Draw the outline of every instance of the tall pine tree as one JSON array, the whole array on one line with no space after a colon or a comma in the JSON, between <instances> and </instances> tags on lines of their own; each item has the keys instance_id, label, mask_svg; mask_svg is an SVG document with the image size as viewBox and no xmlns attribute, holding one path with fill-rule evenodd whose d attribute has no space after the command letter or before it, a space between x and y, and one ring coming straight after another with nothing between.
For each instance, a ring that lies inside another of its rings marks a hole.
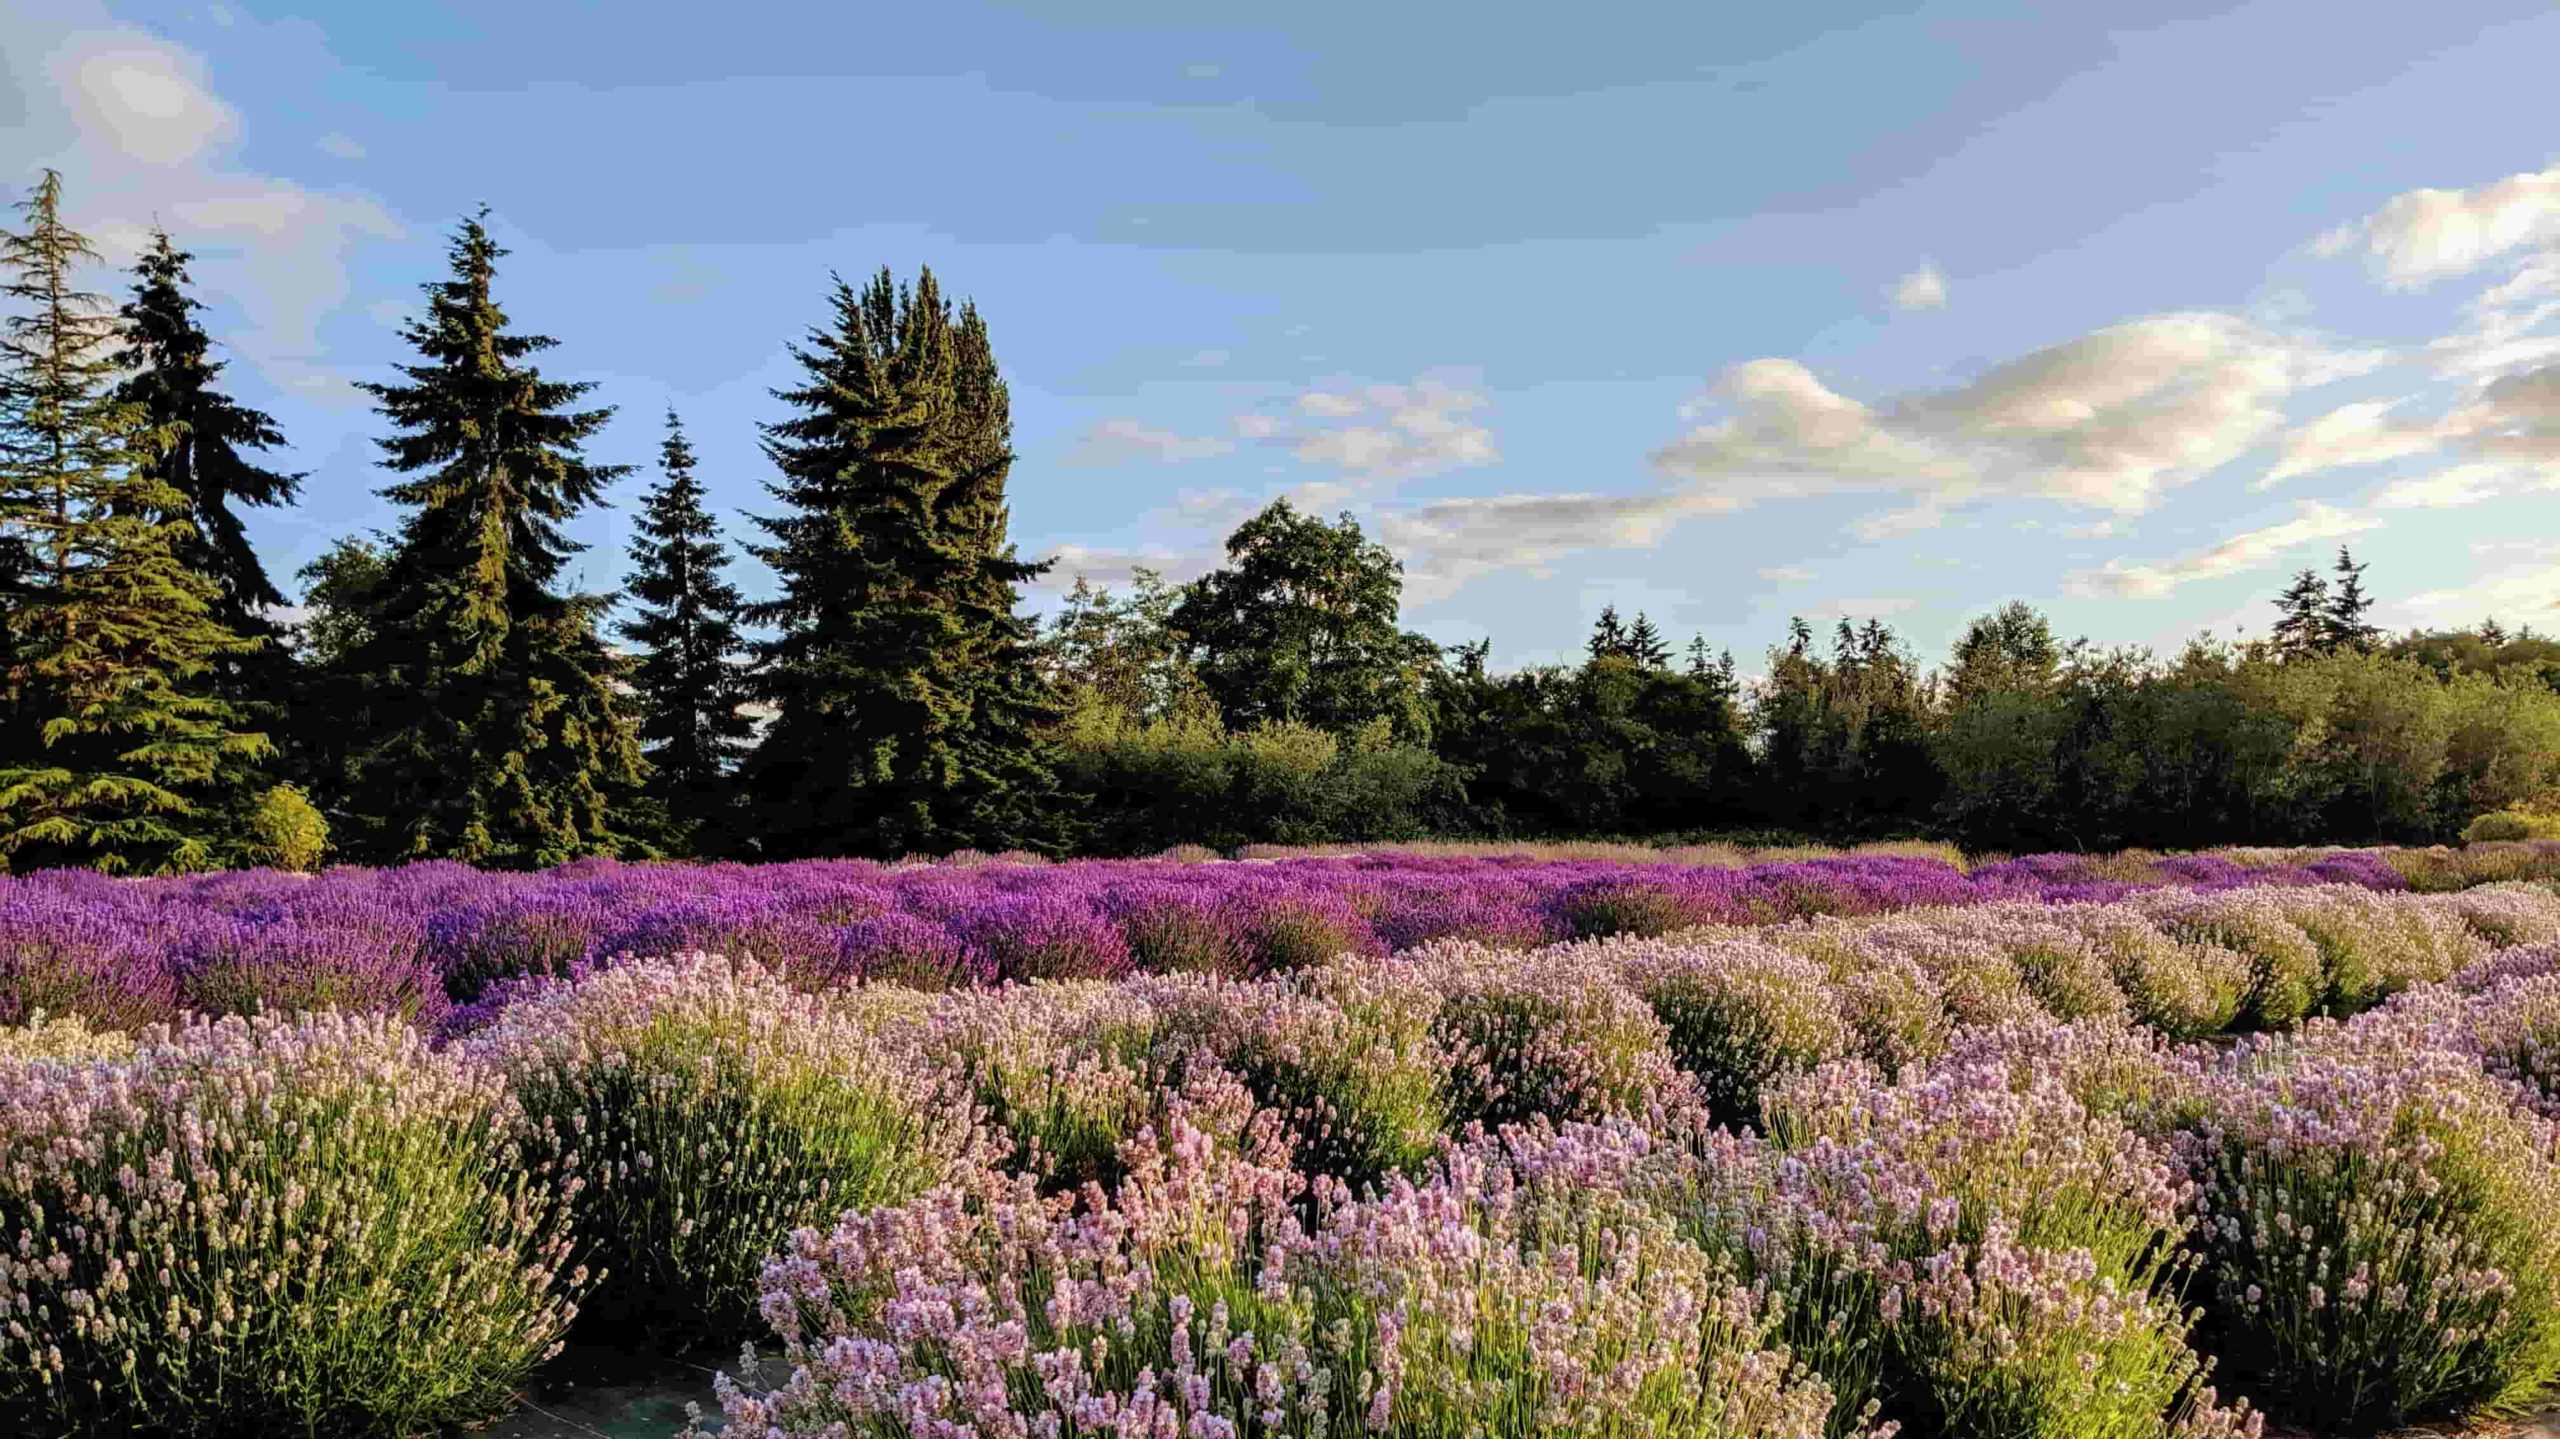
<instances>
[{"instance_id":1,"label":"tall pine tree","mask_svg":"<svg viewBox=\"0 0 2560 1439\"><path fill-rule=\"evenodd\" d=\"M220 591L216 618L237 633L273 640L281 637L266 611L285 602L259 561L235 506L284 506L298 499L300 476L267 469L242 452L268 451L284 443L270 416L239 404L215 387L226 365L210 358L210 341L195 317L202 307L188 291L190 253L177 249L166 232L157 232L138 265L132 298L123 308L130 373L117 390L119 399L139 407L149 428L165 440L144 465L152 476L183 494L195 529L181 557L214 579ZM280 647L269 643L260 652L280 655Z\"/></svg>"},{"instance_id":2,"label":"tall pine tree","mask_svg":"<svg viewBox=\"0 0 2560 1439\"><path fill-rule=\"evenodd\" d=\"M676 831L691 835L696 853L733 848L727 826L731 770L747 748L754 727L740 707L748 698L740 665L742 596L725 575L731 558L705 505L705 493L695 474L696 458L672 410L661 450L662 481L646 495L629 553L635 567L625 591L639 608L617 631L639 651L630 674L641 742L651 767L650 785Z\"/></svg>"},{"instance_id":3,"label":"tall pine tree","mask_svg":"<svg viewBox=\"0 0 2560 1439\"><path fill-rule=\"evenodd\" d=\"M1639 611L1634 624L1626 631L1625 654L1641 668L1652 670L1668 669L1671 658L1670 648L1648 616Z\"/></svg>"},{"instance_id":4,"label":"tall pine tree","mask_svg":"<svg viewBox=\"0 0 2560 1439\"><path fill-rule=\"evenodd\" d=\"M2330 634L2330 595L2326 581L2313 570L2303 569L2275 602L2281 613L2273 629L2273 644L2280 657L2290 660L2311 657L2327 651Z\"/></svg>"},{"instance_id":5,"label":"tall pine tree","mask_svg":"<svg viewBox=\"0 0 2560 1439\"><path fill-rule=\"evenodd\" d=\"M97 255L60 217L60 176L48 170L21 209L27 229L0 236L1 290L15 305L0 340L0 524L12 539L5 736L0 736L0 854L13 868L72 863L116 871L163 872L202 868L237 859L265 784L255 768L272 750L264 735L242 731L236 709L213 693L208 675L216 662L257 644L219 623L217 586L181 556L200 540L187 499L157 468L177 438L113 386L119 325L102 298L76 288L75 269Z\"/></svg>"},{"instance_id":6,"label":"tall pine tree","mask_svg":"<svg viewBox=\"0 0 2560 1439\"><path fill-rule=\"evenodd\" d=\"M565 558L577 550L560 529L626 469L588 462L581 449L613 412L573 408L594 386L546 379L529 360L554 340L512 332L491 291L496 261L504 255L476 216L461 226L450 248L451 277L426 285L427 311L402 332L421 359L399 367L404 382L365 386L397 433L379 441L386 468L408 477L381 492L408 509L362 618L349 723L361 736L346 755L342 804L374 858L450 857L493 866L535 866L638 848L616 811L639 785L645 766L617 690L623 667L597 634L607 598L557 589Z\"/></svg>"},{"instance_id":7,"label":"tall pine tree","mask_svg":"<svg viewBox=\"0 0 2560 1439\"><path fill-rule=\"evenodd\" d=\"M883 272L859 291L837 281L832 323L792 350L805 382L778 395L798 413L767 428L766 449L783 478L770 487L786 511L758 521L769 541L753 550L778 573L782 596L751 613L781 632L759 650L761 685L773 716L745 771L763 842L777 855L873 854L1056 846L1062 831L1053 781L1033 726L1052 709L1013 607L1016 586L1038 570L1016 560L1006 535L1004 489L1010 462L1008 400L974 311L955 321L929 270L909 289Z\"/></svg>"},{"instance_id":8,"label":"tall pine tree","mask_svg":"<svg viewBox=\"0 0 2560 1439\"><path fill-rule=\"evenodd\" d=\"M2363 585L2363 577L2369 565L2355 563L2347 547L2341 546L2333 572L2338 578L2330 593L2325 617L2326 643L2330 648L2363 651L2371 649L2379 637L2379 630L2367 618L2373 602Z\"/></svg>"}]
</instances>

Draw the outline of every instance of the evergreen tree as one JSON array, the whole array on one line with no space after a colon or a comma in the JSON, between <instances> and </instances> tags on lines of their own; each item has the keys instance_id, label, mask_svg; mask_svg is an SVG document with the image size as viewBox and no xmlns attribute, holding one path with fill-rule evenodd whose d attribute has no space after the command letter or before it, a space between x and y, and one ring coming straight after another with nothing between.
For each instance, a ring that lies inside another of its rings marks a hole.
<instances>
[{"instance_id":1,"label":"evergreen tree","mask_svg":"<svg viewBox=\"0 0 2560 1439\"><path fill-rule=\"evenodd\" d=\"M832 323L792 350L805 379L777 396L797 413L766 428L766 450L783 479L770 487L785 512L757 520L769 540L752 551L778 573L782 596L749 612L780 632L758 648L762 689L774 714L744 773L750 794L764 809L759 835L777 855L870 854L1055 847L1060 833L1053 776L1028 725L1045 701L1024 627L1010 613L1012 587L1037 571L1015 560L1005 538L1004 479L1010 463L1008 403L973 318L956 325L929 270L909 289L882 273L859 291L837 281Z\"/></svg>"},{"instance_id":2,"label":"evergreen tree","mask_svg":"<svg viewBox=\"0 0 2560 1439\"><path fill-rule=\"evenodd\" d=\"M1641 668L1658 670L1669 668L1671 652L1659 631L1645 614L1640 611L1634 623L1628 630L1625 642L1625 654Z\"/></svg>"},{"instance_id":3,"label":"evergreen tree","mask_svg":"<svg viewBox=\"0 0 2560 1439\"><path fill-rule=\"evenodd\" d=\"M123 308L130 374L119 387L118 398L139 408L149 429L166 440L146 458L150 474L182 494L195 527L180 557L215 580L220 592L216 616L229 630L274 641L280 634L265 612L285 602L252 549L236 507L290 505L298 496L300 477L264 468L242 453L281 447L283 440L269 415L241 406L215 387L226 365L210 358L210 340L195 318L202 307L188 292L188 253L176 248L166 232L159 231L137 267L133 297ZM282 656L281 647L271 643L257 651L263 656Z\"/></svg>"},{"instance_id":4,"label":"evergreen tree","mask_svg":"<svg viewBox=\"0 0 2560 1439\"><path fill-rule=\"evenodd\" d=\"M2273 630L2273 643L2278 654L2285 659L2307 658L2325 651L2330 632L2330 597L2326 581L2314 571L2304 568L2275 602L2281 614Z\"/></svg>"},{"instance_id":5,"label":"evergreen tree","mask_svg":"<svg viewBox=\"0 0 2560 1439\"><path fill-rule=\"evenodd\" d=\"M639 784L644 764L617 692L623 667L597 634L607 598L555 589L571 544L560 529L626 469L587 462L581 448L613 412L572 408L593 386L545 379L529 358L555 341L513 332L491 292L496 261L504 255L476 216L462 225L449 249L451 277L426 285L427 311L402 332L420 360L399 367L403 382L365 385L396 434L378 441L387 468L407 478L381 491L407 510L361 616L361 639L350 666L357 698L345 720L359 736L344 761L344 801L371 856L382 859L439 856L498 866L537 866L636 847L616 809Z\"/></svg>"},{"instance_id":6,"label":"evergreen tree","mask_svg":"<svg viewBox=\"0 0 2560 1439\"><path fill-rule=\"evenodd\" d=\"M232 859L265 786L255 766L272 752L265 735L242 732L236 710L212 693L208 675L217 660L255 646L218 622L216 585L180 557L197 537L185 497L153 468L174 438L112 387L118 324L102 298L76 289L75 268L97 255L60 217L60 176L48 170L21 209L28 228L0 236L1 291L21 307L0 333L0 518L22 563L10 597L5 739L0 741L0 854L14 867L73 864L150 873L204 868Z\"/></svg>"},{"instance_id":7,"label":"evergreen tree","mask_svg":"<svg viewBox=\"0 0 2560 1439\"><path fill-rule=\"evenodd\" d=\"M696 849L727 847L717 821L725 811L728 776L747 747L754 726L740 708L747 698L740 663L742 598L725 573L731 559L705 506L705 493L695 475L695 456L672 409L661 451L662 482L648 493L629 552L635 568L626 590L639 607L635 617L618 625L618 633L640 650L629 679L637 697L638 732L652 770L650 785L679 829L696 834Z\"/></svg>"},{"instance_id":8,"label":"evergreen tree","mask_svg":"<svg viewBox=\"0 0 2560 1439\"><path fill-rule=\"evenodd\" d=\"M1605 658L1626 658L1628 654L1628 634L1613 605L1605 605L1586 644L1587 656L1595 661Z\"/></svg>"},{"instance_id":9,"label":"evergreen tree","mask_svg":"<svg viewBox=\"0 0 2560 1439\"><path fill-rule=\"evenodd\" d=\"M2324 643L2328 649L2370 650L2379 637L2379 630L2366 618L2373 602L2361 583L2368 565L2355 563L2348 549L2341 545L2333 572L2338 578L2330 593L2326 610Z\"/></svg>"}]
</instances>

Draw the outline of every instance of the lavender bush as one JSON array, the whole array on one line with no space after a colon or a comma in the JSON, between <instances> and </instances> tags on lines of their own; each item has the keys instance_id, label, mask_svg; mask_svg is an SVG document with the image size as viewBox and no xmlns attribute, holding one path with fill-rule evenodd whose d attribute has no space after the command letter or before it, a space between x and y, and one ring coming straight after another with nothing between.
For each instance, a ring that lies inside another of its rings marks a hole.
<instances>
[{"instance_id":1,"label":"lavender bush","mask_svg":"<svg viewBox=\"0 0 2560 1439\"><path fill-rule=\"evenodd\" d=\"M2187 1140L2186 1159L2198 1185L2196 1241L2208 1264L2215 1319L2235 1359L2278 1411L2309 1424L2361 1431L2415 1419L2510 1411L2546 1389L2560 1370L2560 1136L2462 1055L2419 1047L2383 1045L2380 1053L2331 1054L2309 1045L2243 1055L2222 1079L2207 1118Z\"/></svg>"},{"instance_id":2,"label":"lavender bush","mask_svg":"<svg viewBox=\"0 0 2560 1439\"><path fill-rule=\"evenodd\" d=\"M431 1051L397 1020L330 1015L291 1021L233 1018L147 1033L130 1059L82 1063L0 1061L0 1287L0 1413L17 1433L318 1433L403 1437L430 1425L489 1417L566 1330L587 1277L572 1265L566 1201L576 1182L520 1146L514 1106L497 1073Z\"/></svg>"},{"instance_id":3,"label":"lavender bush","mask_svg":"<svg viewBox=\"0 0 2560 1439\"><path fill-rule=\"evenodd\" d=\"M612 967L577 982L548 982L515 999L466 1049L507 1078L525 1111L529 1140L572 1154L586 1183L577 1208L579 1239L606 1272L592 1305L601 1318L689 1337L733 1337L753 1321L762 1261L795 1227L914 1194L974 1158L975 1126L965 1095L901 1058L857 1017L792 988L754 962L693 955Z\"/></svg>"}]
</instances>

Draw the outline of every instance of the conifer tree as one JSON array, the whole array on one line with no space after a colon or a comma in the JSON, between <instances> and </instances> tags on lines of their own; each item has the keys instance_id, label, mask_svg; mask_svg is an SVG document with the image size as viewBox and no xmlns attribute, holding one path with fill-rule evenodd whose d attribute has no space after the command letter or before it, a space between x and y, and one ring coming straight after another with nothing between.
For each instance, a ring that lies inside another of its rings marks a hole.
<instances>
[{"instance_id":1,"label":"conifer tree","mask_svg":"<svg viewBox=\"0 0 2560 1439\"><path fill-rule=\"evenodd\" d=\"M2273 629L2273 643L2279 655L2286 659L2307 658L2326 651L2330 630L2330 597L2326 581L2313 570L2303 569L2275 602L2281 614Z\"/></svg>"},{"instance_id":2,"label":"conifer tree","mask_svg":"<svg viewBox=\"0 0 2560 1439\"><path fill-rule=\"evenodd\" d=\"M2362 585L2362 578L2369 565L2355 563L2348 549L2341 545L2333 572L2338 577L2330 593L2326 609L2324 642L2327 648L2363 651L2372 648L2380 632L2367 618L2373 602Z\"/></svg>"},{"instance_id":3,"label":"conifer tree","mask_svg":"<svg viewBox=\"0 0 2560 1439\"><path fill-rule=\"evenodd\" d=\"M758 836L776 855L871 854L1054 847L1060 834L1053 777L1028 726L1041 703L1038 671L1021 652L1030 632L1011 617L1012 586L1037 571L1016 561L1005 537L1004 482L1010 462L1008 404L978 324L954 321L930 272L902 288L884 271L859 291L838 280L831 324L792 349L805 379L777 395L797 413L766 428L766 450L783 478L769 487L785 511L758 520L768 541L752 550L778 573L782 595L749 613L780 632L758 648L761 685L773 717L745 769L747 789L761 808Z\"/></svg>"},{"instance_id":4,"label":"conifer tree","mask_svg":"<svg viewBox=\"0 0 2560 1439\"><path fill-rule=\"evenodd\" d=\"M118 398L139 407L150 430L166 439L146 460L148 472L183 495L195 529L180 557L215 580L219 594L216 616L229 630L272 641L280 636L265 611L285 601L254 553L235 505L278 506L296 501L301 477L264 468L242 452L277 449L284 441L270 416L239 404L215 387L226 365L210 357L211 342L195 317L202 307L188 291L190 257L161 230L138 264L132 299L122 308L131 372L118 389ZM270 642L258 653L279 656L281 649Z\"/></svg>"},{"instance_id":5,"label":"conifer tree","mask_svg":"<svg viewBox=\"0 0 2560 1439\"><path fill-rule=\"evenodd\" d=\"M1633 625L1628 629L1624 643L1625 654L1643 669L1663 669L1668 667L1671 657L1670 649L1657 628L1644 613L1639 612Z\"/></svg>"},{"instance_id":6,"label":"conifer tree","mask_svg":"<svg viewBox=\"0 0 2560 1439\"><path fill-rule=\"evenodd\" d=\"M705 493L695 474L696 458L672 409L661 451L662 481L646 495L629 555L636 567L625 589L640 608L617 630L640 651L631 671L640 740L651 767L650 784L678 828L696 833L696 850L728 848L722 829L731 770L747 749L753 726L740 707L748 697L740 667L742 598L725 574L731 558L705 505Z\"/></svg>"},{"instance_id":7,"label":"conifer tree","mask_svg":"<svg viewBox=\"0 0 2560 1439\"><path fill-rule=\"evenodd\" d=\"M476 216L462 225L450 247L451 277L426 285L427 311L402 332L420 360L399 366L403 382L365 386L396 433L378 441L386 468L406 477L381 492L407 509L360 623L362 640L351 660L359 712L344 718L362 734L345 759L344 800L365 847L378 859L439 856L498 866L537 866L638 848L617 811L642 780L639 746L616 690L622 667L596 630L607 599L556 589L571 544L560 529L626 469L588 462L581 449L613 412L572 408L593 386L545 379L530 359L554 340L513 332L491 292L496 261L504 255Z\"/></svg>"},{"instance_id":8,"label":"conifer tree","mask_svg":"<svg viewBox=\"0 0 2560 1439\"><path fill-rule=\"evenodd\" d=\"M60 217L60 176L48 170L21 209L27 229L0 236L1 291L17 306L0 338L0 519L23 563L10 596L5 738L0 738L0 855L13 867L74 864L121 871L164 872L208 867L232 858L265 786L255 767L273 751L265 735L242 731L235 709L212 692L208 674L217 660L255 646L216 619L217 586L180 557L197 537L185 497L154 470L173 438L113 387L118 322L101 297L77 289L75 269L97 255Z\"/></svg>"},{"instance_id":9,"label":"conifer tree","mask_svg":"<svg viewBox=\"0 0 2560 1439\"><path fill-rule=\"evenodd\" d=\"M1593 660L1614 657L1627 658L1627 632L1613 605L1605 605L1586 644L1587 656Z\"/></svg>"}]
</instances>

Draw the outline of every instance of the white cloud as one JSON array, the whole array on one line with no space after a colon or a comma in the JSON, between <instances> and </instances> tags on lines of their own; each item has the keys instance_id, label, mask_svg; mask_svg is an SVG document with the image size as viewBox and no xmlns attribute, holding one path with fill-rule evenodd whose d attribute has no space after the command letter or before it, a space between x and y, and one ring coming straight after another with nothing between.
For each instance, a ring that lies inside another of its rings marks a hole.
<instances>
[{"instance_id":1,"label":"white cloud","mask_svg":"<svg viewBox=\"0 0 2560 1439\"><path fill-rule=\"evenodd\" d=\"M1890 299L1895 308L1902 311L1939 310L1945 308L1949 299L1947 279L1933 264L1924 264L1918 269L1900 278L1890 290Z\"/></svg>"},{"instance_id":2,"label":"white cloud","mask_svg":"<svg viewBox=\"0 0 2560 1439\"><path fill-rule=\"evenodd\" d=\"M1756 573L1758 578L1775 582L1793 583L1808 582L1816 577L1814 571L1800 566L1780 566L1759 569Z\"/></svg>"},{"instance_id":3,"label":"white cloud","mask_svg":"<svg viewBox=\"0 0 2560 1439\"><path fill-rule=\"evenodd\" d=\"M22 176L45 164L64 171L66 217L93 236L111 263L129 263L157 223L166 224L181 247L197 253L196 280L208 299L238 306L249 323L224 327L224 342L277 387L350 402L360 398L325 360L320 328L351 294L347 262L359 245L402 237L402 226L371 195L323 191L239 165L233 153L243 129L238 111L210 88L203 59L183 46L114 22L93 5L64 7L43 20L11 15L0 51L0 79L20 97L19 122L0 134L0 172Z\"/></svg>"},{"instance_id":4,"label":"white cloud","mask_svg":"<svg viewBox=\"0 0 2560 1439\"><path fill-rule=\"evenodd\" d=\"M364 158L367 152L361 143L342 133L333 132L320 138L316 143L323 152L340 159L357 160Z\"/></svg>"},{"instance_id":5,"label":"white cloud","mask_svg":"<svg viewBox=\"0 0 2560 1439\"><path fill-rule=\"evenodd\" d=\"M1572 494L1511 494L1438 500L1382 515L1377 533L1407 561L1407 592L1419 601L1445 597L1474 577L1516 568L1536 577L1551 576L1553 563L1568 554L1593 549L1637 549L1657 546L1679 522L1717 504L1673 494L1612 495Z\"/></svg>"},{"instance_id":6,"label":"white cloud","mask_svg":"<svg viewBox=\"0 0 2560 1439\"><path fill-rule=\"evenodd\" d=\"M2417 189L2395 196L2372 214L2328 233L2317 243L2320 253L2333 255L2360 248L2388 284L2407 288L2465 272L2520 248L2560 239L2560 167L2514 175L2469 189Z\"/></svg>"},{"instance_id":7,"label":"white cloud","mask_svg":"<svg viewBox=\"0 0 2560 1439\"><path fill-rule=\"evenodd\" d=\"M2516 492L2560 488L2560 362L2493 378L2472 388L2469 397L2434 419L2398 419L2399 400L2365 401L2339 407L2287 435L2282 458L2259 487L2293 476L2332 468L2447 453L2455 463L2430 473L2393 482L2380 501L2391 506L2463 504Z\"/></svg>"},{"instance_id":8,"label":"white cloud","mask_svg":"<svg viewBox=\"0 0 2560 1439\"><path fill-rule=\"evenodd\" d=\"M80 34L52 56L49 76L86 138L122 156L147 165L175 165L196 158L212 145L233 140L239 131L239 113L207 90L201 60L192 53L135 31Z\"/></svg>"},{"instance_id":9,"label":"white cloud","mask_svg":"<svg viewBox=\"0 0 2560 1439\"><path fill-rule=\"evenodd\" d=\"M2340 406L2286 433L2278 462L2252 487L2263 489L2295 477L2338 467L2382 463L2430 452L2443 444L2448 434L2443 422L2409 421L2393 414L2404 404L2405 396L2359 401Z\"/></svg>"},{"instance_id":10,"label":"white cloud","mask_svg":"<svg viewBox=\"0 0 2560 1439\"><path fill-rule=\"evenodd\" d=\"M1106 418L1086 433L1067 457L1068 463L1089 466L1104 466L1146 462L1179 463L1226 455L1235 449L1234 442L1223 438L1187 436L1130 418Z\"/></svg>"},{"instance_id":11,"label":"white cloud","mask_svg":"<svg viewBox=\"0 0 2560 1439\"><path fill-rule=\"evenodd\" d=\"M2380 520L2315 502L2305 502L2289 520L2236 534L2210 547L2155 564L2137 564L2118 558L2097 569L2076 571L2065 577L2066 592L2076 597L2149 599L2167 596L2183 584L2259 569L2306 545L2344 538L2379 527Z\"/></svg>"},{"instance_id":12,"label":"white cloud","mask_svg":"<svg viewBox=\"0 0 2560 1439\"><path fill-rule=\"evenodd\" d=\"M2285 400L2300 390L2373 367L2379 357L2337 352L2218 313L2189 311L2135 319L2015 359L1952 391L1913 393L1873 406L1831 390L1796 360L1761 358L1728 370L1716 395L1730 412L1656 451L1655 468L1694 490L1737 503L1854 491L1902 492L1915 498L1910 512L1877 523L1906 528L1957 503L1988 496L2029 496L2128 515L2146 510L2167 490L2230 462L2281 428Z\"/></svg>"},{"instance_id":13,"label":"white cloud","mask_svg":"<svg viewBox=\"0 0 2560 1439\"><path fill-rule=\"evenodd\" d=\"M1346 481L1361 485L1390 484L1493 463L1501 457L1492 431L1476 415L1490 404L1483 393L1440 375L1425 375L1409 383L1313 389L1294 397L1285 414L1247 413L1235 417L1235 429L1241 437L1286 448L1300 461L1333 469Z\"/></svg>"}]
</instances>

